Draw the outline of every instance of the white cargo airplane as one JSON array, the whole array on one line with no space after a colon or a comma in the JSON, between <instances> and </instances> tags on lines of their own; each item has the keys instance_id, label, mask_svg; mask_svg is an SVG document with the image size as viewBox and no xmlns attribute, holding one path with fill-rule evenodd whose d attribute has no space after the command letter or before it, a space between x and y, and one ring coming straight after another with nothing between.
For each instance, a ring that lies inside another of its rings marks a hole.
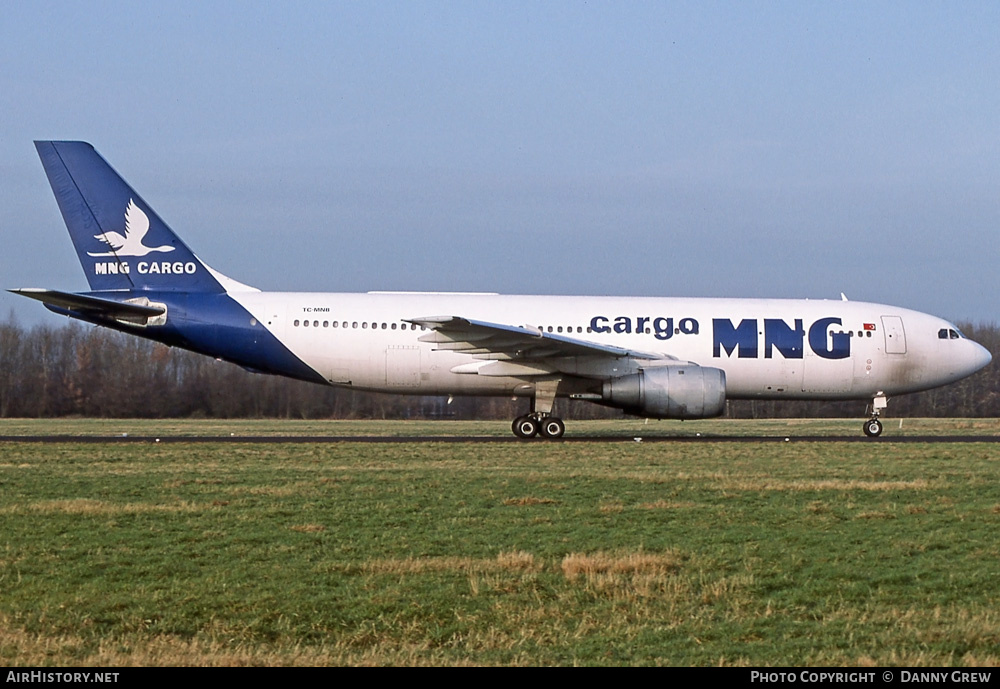
<instances>
[{"instance_id":1,"label":"white cargo airplane","mask_svg":"<svg viewBox=\"0 0 1000 689\"><path fill-rule=\"evenodd\" d=\"M883 430L878 417L889 397L953 383L983 368L992 360L988 350L963 336L955 325L934 316L885 305L849 301L801 300L527 296L470 293L266 293L225 277L202 262L88 143L41 141L37 149L92 290L74 293L40 289L11 290L41 301L54 312L221 359L254 371L354 389L400 394L520 396L530 398L530 411L514 420L511 429L519 437L561 438L566 427L552 412L557 397L587 400L648 418L691 419L720 416L728 399L871 400L872 416L864 425L865 434L877 437Z\"/></svg>"}]
</instances>

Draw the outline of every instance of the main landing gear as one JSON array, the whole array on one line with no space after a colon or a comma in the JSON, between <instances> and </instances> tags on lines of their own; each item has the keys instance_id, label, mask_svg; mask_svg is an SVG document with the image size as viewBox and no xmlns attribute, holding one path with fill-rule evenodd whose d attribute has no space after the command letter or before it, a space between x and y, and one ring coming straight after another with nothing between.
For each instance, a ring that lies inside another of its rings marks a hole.
<instances>
[{"instance_id":1,"label":"main landing gear","mask_svg":"<svg viewBox=\"0 0 1000 689\"><path fill-rule=\"evenodd\" d=\"M880 392L873 398L872 409L872 418L865 422L863 431L867 437L874 438L880 436L883 430L883 426L879 419L880 412L887 407L887 398L884 394Z\"/></svg>"},{"instance_id":2,"label":"main landing gear","mask_svg":"<svg viewBox=\"0 0 1000 689\"><path fill-rule=\"evenodd\" d=\"M517 417L512 424L512 431L518 438L527 439L540 436L546 439L559 439L565 434L565 425L561 419L551 415L560 380L542 380L535 383L530 413Z\"/></svg>"},{"instance_id":3,"label":"main landing gear","mask_svg":"<svg viewBox=\"0 0 1000 689\"><path fill-rule=\"evenodd\" d=\"M565 434L565 426L562 420L553 416L540 416L537 412L516 418L512 424L512 429L515 435L521 438L526 439L539 435L547 439L559 439Z\"/></svg>"}]
</instances>

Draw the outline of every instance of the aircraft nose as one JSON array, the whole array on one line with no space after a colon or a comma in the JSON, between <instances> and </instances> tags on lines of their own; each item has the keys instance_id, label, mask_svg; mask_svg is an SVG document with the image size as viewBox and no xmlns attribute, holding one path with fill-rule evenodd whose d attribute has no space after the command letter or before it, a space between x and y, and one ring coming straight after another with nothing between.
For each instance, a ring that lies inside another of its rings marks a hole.
<instances>
[{"instance_id":1,"label":"aircraft nose","mask_svg":"<svg viewBox=\"0 0 1000 689\"><path fill-rule=\"evenodd\" d=\"M983 346L975 342L970 342L973 345L970 357L970 373L980 370L989 364L992 359L992 354Z\"/></svg>"}]
</instances>

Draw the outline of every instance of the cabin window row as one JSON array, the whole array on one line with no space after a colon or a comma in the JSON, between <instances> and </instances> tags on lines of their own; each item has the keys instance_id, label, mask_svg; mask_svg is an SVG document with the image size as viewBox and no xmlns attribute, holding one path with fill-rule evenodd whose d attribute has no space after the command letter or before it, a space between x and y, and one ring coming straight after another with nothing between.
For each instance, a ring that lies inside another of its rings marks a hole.
<instances>
[{"instance_id":1,"label":"cabin window row","mask_svg":"<svg viewBox=\"0 0 1000 689\"><path fill-rule=\"evenodd\" d=\"M425 331L425 327L407 323L365 322L350 321L306 320L294 319L293 327L338 328L350 329L417 330ZM551 333L574 333L574 326L543 326L542 330ZM592 333L592 327L575 326L575 333ZM943 331L938 335L943 339L947 339L948 335L955 331ZM856 336L860 337L864 336L871 337L871 332L858 331ZM849 336L855 335L852 331L846 331ZM646 329L646 334L650 334L650 330ZM959 337L955 333L952 337Z\"/></svg>"},{"instance_id":2,"label":"cabin window row","mask_svg":"<svg viewBox=\"0 0 1000 689\"><path fill-rule=\"evenodd\" d=\"M553 332L560 333L582 333L584 332L591 333L592 329L588 326L585 330L582 326L566 326L565 328L562 326L542 326L542 330L552 334Z\"/></svg>"},{"instance_id":3,"label":"cabin window row","mask_svg":"<svg viewBox=\"0 0 1000 689\"><path fill-rule=\"evenodd\" d=\"M383 323L372 322L313 320L304 320L296 319L292 322L294 327L335 328L353 329L412 330L426 330L426 328L417 324L403 323Z\"/></svg>"},{"instance_id":4,"label":"cabin window row","mask_svg":"<svg viewBox=\"0 0 1000 689\"><path fill-rule=\"evenodd\" d=\"M336 328L355 329L410 330L426 330L425 327L407 323L365 322L348 321L308 320L296 319L292 322L294 327ZM592 333L591 327L575 326L543 326L542 330L551 333L555 332L560 333Z\"/></svg>"}]
</instances>

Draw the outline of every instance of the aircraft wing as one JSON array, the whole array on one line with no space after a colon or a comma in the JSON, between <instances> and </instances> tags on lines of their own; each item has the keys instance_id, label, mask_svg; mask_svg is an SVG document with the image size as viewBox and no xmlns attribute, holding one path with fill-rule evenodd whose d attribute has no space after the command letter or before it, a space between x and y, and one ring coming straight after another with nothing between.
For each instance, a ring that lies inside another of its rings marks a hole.
<instances>
[{"instance_id":1,"label":"aircraft wing","mask_svg":"<svg viewBox=\"0 0 1000 689\"><path fill-rule=\"evenodd\" d=\"M36 288L10 289L7 291L41 301L52 310L61 313L68 311L119 319L143 319L152 318L164 314L166 309L162 307L135 303L120 302L104 298L66 292Z\"/></svg>"},{"instance_id":2,"label":"aircraft wing","mask_svg":"<svg viewBox=\"0 0 1000 689\"><path fill-rule=\"evenodd\" d=\"M651 353L595 343L559 334L547 333L536 327L504 325L454 316L438 316L409 319L407 321L427 328L433 331L420 337L420 341L434 343L436 350L450 350L472 355L482 359L513 360L535 360L564 357L592 356L645 359L652 360L674 358L660 353Z\"/></svg>"}]
</instances>

